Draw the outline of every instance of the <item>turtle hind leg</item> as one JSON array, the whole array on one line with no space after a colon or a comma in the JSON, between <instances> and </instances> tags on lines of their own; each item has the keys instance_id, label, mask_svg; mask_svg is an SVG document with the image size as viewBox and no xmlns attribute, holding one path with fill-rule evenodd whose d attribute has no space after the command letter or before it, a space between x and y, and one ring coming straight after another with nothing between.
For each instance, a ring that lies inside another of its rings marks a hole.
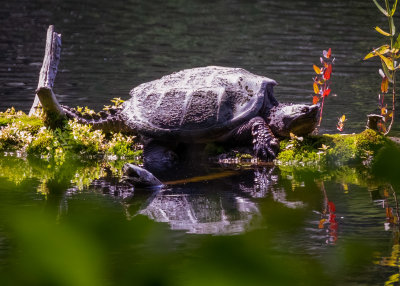
<instances>
[{"instance_id":1,"label":"turtle hind leg","mask_svg":"<svg viewBox=\"0 0 400 286\"><path fill-rule=\"evenodd\" d=\"M276 157L279 151L279 141L274 135L269 127L264 120L260 117L256 117L252 123L251 130L254 155L263 160L269 161L273 161Z\"/></svg>"}]
</instances>

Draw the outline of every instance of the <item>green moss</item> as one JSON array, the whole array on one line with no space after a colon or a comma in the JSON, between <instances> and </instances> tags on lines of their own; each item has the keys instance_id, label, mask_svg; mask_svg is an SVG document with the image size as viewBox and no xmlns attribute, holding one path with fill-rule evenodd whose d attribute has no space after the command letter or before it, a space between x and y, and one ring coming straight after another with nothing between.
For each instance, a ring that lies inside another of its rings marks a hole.
<instances>
[{"instance_id":1,"label":"green moss","mask_svg":"<svg viewBox=\"0 0 400 286\"><path fill-rule=\"evenodd\" d=\"M44 126L44 124L40 117L34 116L29 116L24 113L20 111L16 112L14 108L9 108L4 112L0 112L0 127L9 125L13 123L18 123L19 128L27 131L34 132L38 131L40 128Z\"/></svg>"},{"instance_id":2,"label":"green moss","mask_svg":"<svg viewBox=\"0 0 400 286\"><path fill-rule=\"evenodd\" d=\"M395 144L389 139L381 134L369 129L358 134L346 135L337 134L333 135L312 136L304 138L302 142L298 139L285 140L281 142L281 151L277 158L277 163L281 165L317 166L341 166L347 164L362 164L368 166L372 164L379 151L383 148Z\"/></svg>"},{"instance_id":3,"label":"green moss","mask_svg":"<svg viewBox=\"0 0 400 286\"><path fill-rule=\"evenodd\" d=\"M52 158L59 162L64 160L66 156L75 156L95 158L103 156L111 158L132 158L141 161L142 151L142 146L136 142L135 137L126 135L119 133L115 133L106 136L101 130L93 130L90 125L83 125L74 120L64 121L62 128L49 129L39 117L30 117L22 112L17 112L12 108L0 114L0 151L17 151L32 156Z\"/></svg>"}]
</instances>

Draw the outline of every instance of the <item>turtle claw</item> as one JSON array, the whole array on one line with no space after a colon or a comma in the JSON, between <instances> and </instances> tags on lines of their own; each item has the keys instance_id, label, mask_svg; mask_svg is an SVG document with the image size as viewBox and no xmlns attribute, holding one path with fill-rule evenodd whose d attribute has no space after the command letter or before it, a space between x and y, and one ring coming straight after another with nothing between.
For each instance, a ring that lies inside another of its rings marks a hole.
<instances>
[{"instance_id":1,"label":"turtle claw","mask_svg":"<svg viewBox=\"0 0 400 286\"><path fill-rule=\"evenodd\" d=\"M259 159L263 160L264 161L272 161L277 157L279 150L279 144L278 140L274 138L274 139L270 140L266 142L258 142L255 144L253 146L254 155Z\"/></svg>"},{"instance_id":2,"label":"turtle claw","mask_svg":"<svg viewBox=\"0 0 400 286\"><path fill-rule=\"evenodd\" d=\"M261 119L254 123L252 127L253 147L254 155L258 158L264 161L272 161L276 158L279 151L279 142L274 136L272 132L264 120Z\"/></svg>"}]
</instances>

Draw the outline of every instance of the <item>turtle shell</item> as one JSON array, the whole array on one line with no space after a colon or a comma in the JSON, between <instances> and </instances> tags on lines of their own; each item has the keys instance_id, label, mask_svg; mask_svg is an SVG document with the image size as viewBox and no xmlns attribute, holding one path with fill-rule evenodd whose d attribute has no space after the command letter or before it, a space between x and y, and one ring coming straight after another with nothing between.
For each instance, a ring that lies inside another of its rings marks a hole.
<instances>
[{"instance_id":1,"label":"turtle shell","mask_svg":"<svg viewBox=\"0 0 400 286\"><path fill-rule=\"evenodd\" d=\"M266 106L271 108L271 99L276 102L272 93L272 86L277 85L275 81L266 77L255 75L241 68L229 68L213 66L183 70L166 76L160 79L141 84L129 92L132 98L124 104L122 115L126 123L139 133L149 137L164 140L184 141L188 142L197 141L213 141L254 117L259 115L262 108Z\"/></svg>"}]
</instances>

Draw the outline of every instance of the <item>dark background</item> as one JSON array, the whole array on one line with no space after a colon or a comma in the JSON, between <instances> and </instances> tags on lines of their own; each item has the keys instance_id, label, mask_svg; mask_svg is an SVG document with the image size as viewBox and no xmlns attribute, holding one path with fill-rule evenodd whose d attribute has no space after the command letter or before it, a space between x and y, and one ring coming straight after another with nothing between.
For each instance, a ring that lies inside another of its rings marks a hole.
<instances>
[{"instance_id":1,"label":"dark background","mask_svg":"<svg viewBox=\"0 0 400 286\"><path fill-rule=\"evenodd\" d=\"M155 0L109 1L101 0L79 1L44 0L40 1L7 1L0 6L0 111L12 106L27 112L32 103L44 52L46 31L49 24L54 24L57 32L62 34L63 47L59 69L54 89L61 103L100 109L114 97L128 98L129 90L140 83L155 79L177 70L199 66L219 65L245 68L255 73L267 76L277 80L276 95L279 100L285 102L312 102L313 63L318 65L322 50L331 48L336 59L332 80L332 95L327 98L321 132L336 132L337 119L344 113L347 119L345 132L358 132L364 128L367 114L376 112L380 82L378 71L380 64L377 59L361 60L371 49L380 46L385 39L373 30L376 25L387 31L386 18L378 11L372 1L327 1L239 1ZM399 124L395 124L394 133L400 131Z\"/></svg>"}]
</instances>

